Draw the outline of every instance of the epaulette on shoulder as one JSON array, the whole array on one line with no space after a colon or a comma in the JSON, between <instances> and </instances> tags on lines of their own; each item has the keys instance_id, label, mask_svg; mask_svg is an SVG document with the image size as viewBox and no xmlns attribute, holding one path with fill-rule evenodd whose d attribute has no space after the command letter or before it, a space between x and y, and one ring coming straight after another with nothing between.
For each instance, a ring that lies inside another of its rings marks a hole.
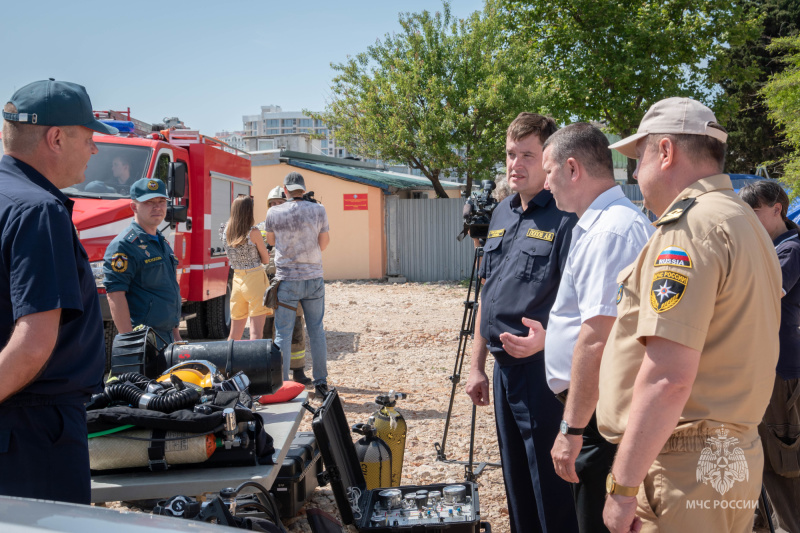
<instances>
[{"instance_id":1,"label":"epaulette on shoulder","mask_svg":"<svg viewBox=\"0 0 800 533\"><path fill-rule=\"evenodd\" d=\"M694 205L696 198L687 198L674 204L671 210L656 221L654 226L663 226L677 221Z\"/></svg>"},{"instance_id":2,"label":"epaulette on shoulder","mask_svg":"<svg viewBox=\"0 0 800 533\"><path fill-rule=\"evenodd\" d=\"M123 238L123 240L132 243L137 239L137 235L135 231L132 228Z\"/></svg>"}]
</instances>

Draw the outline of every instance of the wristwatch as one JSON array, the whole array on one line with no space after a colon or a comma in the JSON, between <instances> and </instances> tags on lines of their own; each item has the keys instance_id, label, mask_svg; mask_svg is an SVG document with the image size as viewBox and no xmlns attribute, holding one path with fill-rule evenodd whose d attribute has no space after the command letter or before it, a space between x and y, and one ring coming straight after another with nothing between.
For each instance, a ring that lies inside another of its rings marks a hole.
<instances>
[{"instance_id":1,"label":"wristwatch","mask_svg":"<svg viewBox=\"0 0 800 533\"><path fill-rule=\"evenodd\" d=\"M639 487L630 487L618 484L613 473L609 473L606 480L606 491L608 495L634 496L638 495Z\"/></svg>"},{"instance_id":2,"label":"wristwatch","mask_svg":"<svg viewBox=\"0 0 800 533\"><path fill-rule=\"evenodd\" d=\"M583 435L586 428L585 427L581 428L574 428L570 427L568 423L563 419L560 424L560 433L563 435Z\"/></svg>"}]
</instances>

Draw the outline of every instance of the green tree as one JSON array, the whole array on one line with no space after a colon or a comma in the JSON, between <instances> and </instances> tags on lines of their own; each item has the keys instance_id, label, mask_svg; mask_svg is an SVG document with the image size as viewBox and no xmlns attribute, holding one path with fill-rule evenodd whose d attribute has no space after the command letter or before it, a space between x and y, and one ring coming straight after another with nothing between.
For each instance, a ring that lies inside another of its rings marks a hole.
<instances>
[{"instance_id":1,"label":"green tree","mask_svg":"<svg viewBox=\"0 0 800 533\"><path fill-rule=\"evenodd\" d=\"M737 44L758 29L756 18L746 10L739 0L488 0L499 11L513 46L533 49L543 70L542 82L552 94L551 106L560 118L601 121L607 125L609 132L627 136L634 131L646 110L657 101L670 96L689 96L708 103L712 100L711 73L721 65L714 60L727 46ZM628 160L628 177L631 182L635 161Z\"/></svg>"},{"instance_id":2,"label":"green tree","mask_svg":"<svg viewBox=\"0 0 800 533\"><path fill-rule=\"evenodd\" d=\"M419 171L431 181L437 196L447 197L439 181L454 174L466 177L469 191L473 180L493 178L498 161L502 161L507 124L522 110L534 110L538 97L531 61L526 61L528 52L507 48L502 28L491 10L484 13L476 12L466 19L456 20L451 16L449 5L444 2L442 12L402 13L399 18L402 31L384 38L344 63L331 66L336 72L331 89L332 97L324 112L316 116L332 127L337 142L345 145L350 152L391 162L401 162Z\"/></svg>"},{"instance_id":3,"label":"green tree","mask_svg":"<svg viewBox=\"0 0 800 533\"><path fill-rule=\"evenodd\" d=\"M721 77L718 81L723 91L715 103L715 111L719 120L729 132L728 143L727 170L736 173L752 173L757 167L769 163L770 174L777 177L783 173L783 159L787 151L783 134L768 117L768 110L760 92L769 77L779 72L784 66L776 58L776 53L766 48L774 38L796 35L800 27L800 0L751 0L750 5L761 12L763 17L763 27L759 35L725 51L720 58L724 66L719 70Z\"/></svg>"},{"instance_id":4,"label":"green tree","mask_svg":"<svg viewBox=\"0 0 800 533\"><path fill-rule=\"evenodd\" d=\"M786 66L784 70L770 77L769 81L763 89L762 93L765 97L769 112L769 117L784 129L786 146L791 150L785 157L784 173L782 181L791 187L794 197L800 195L800 36L793 36L774 40L768 47L769 51L777 53Z\"/></svg>"}]
</instances>

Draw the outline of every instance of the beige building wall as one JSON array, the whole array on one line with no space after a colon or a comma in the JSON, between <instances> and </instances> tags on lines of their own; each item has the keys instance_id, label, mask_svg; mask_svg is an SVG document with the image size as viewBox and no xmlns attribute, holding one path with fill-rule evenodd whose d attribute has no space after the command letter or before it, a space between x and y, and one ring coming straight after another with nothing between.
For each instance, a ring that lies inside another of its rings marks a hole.
<instances>
[{"instance_id":1,"label":"beige building wall","mask_svg":"<svg viewBox=\"0 0 800 533\"><path fill-rule=\"evenodd\" d=\"M308 191L314 191L314 197L324 205L330 225L330 244L322 255L325 280L348 279L379 279L385 276L385 233L384 222L385 198L381 189L281 163L276 165L252 166L252 193L255 203L255 218L257 222L264 220L267 209L267 195L272 188L283 183L284 178L290 171L296 171L303 175ZM368 209L344 211L344 194L368 195Z\"/></svg>"}]
</instances>

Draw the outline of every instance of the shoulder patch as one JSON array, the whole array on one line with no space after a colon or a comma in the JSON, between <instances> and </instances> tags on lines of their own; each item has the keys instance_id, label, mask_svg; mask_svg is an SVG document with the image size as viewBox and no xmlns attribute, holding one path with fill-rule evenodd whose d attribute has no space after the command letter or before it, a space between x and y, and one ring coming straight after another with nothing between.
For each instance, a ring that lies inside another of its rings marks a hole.
<instances>
[{"instance_id":1,"label":"shoulder patch","mask_svg":"<svg viewBox=\"0 0 800 533\"><path fill-rule=\"evenodd\" d=\"M623 283L619 283L616 299L616 304L619 304L622 298L623 294Z\"/></svg>"},{"instance_id":2,"label":"shoulder patch","mask_svg":"<svg viewBox=\"0 0 800 533\"><path fill-rule=\"evenodd\" d=\"M685 212L689 210L694 205L696 198L687 198L674 204L672 210L664 215L655 222L655 226L660 226L675 222L681 218Z\"/></svg>"},{"instance_id":3,"label":"shoulder patch","mask_svg":"<svg viewBox=\"0 0 800 533\"><path fill-rule=\"evenodd\" d=\"M504 235L505 229L500 229L496 230L493 230L488 232L487 238L493 238L500 237Z\"/></svg>"},{"instance_id":4,"label":"shoulder patch","mask_svg":"<svg viewBox=\"0 0 800 533\"><path fill-rule=\"evenodd\" d=\"M126 242L132 243L136 240L137 236L136 232L132 229L123 237L123 240L128 241Z\"/></svg>"},{"instance_id":5,"label":"shoulder patch","mask_svg":"<svg viewBox=\"0 0 800 533\"><path fill-rule=\"evenodd\" d=\"M533 238L550 242L554 241L554 233L539 230L529 229L526 234L526 237Z\"/></svg>"},{"instance_id":6,"label":"shoulder patch","mask_svg":"<svg viewBox=\"0 0 800 533\"><path fill-rule=\"evenodd\" d=\"M686 251L676 246L670 246L660 252L655 261L654 266L676 266L688 268L692 268L692 262L690 257Z\"/></svg>"},{"instance_id":7,"label":"shoulder patch","mask_svg":"<svg viewBox=\"0 0 800 533\"><path fill-rule=\"evenodd\" d=\"M652 283L650 297L650 302L651 306L656 313L661 313L669 310L673 308L678 304L686 290L688 283L688 277L678 273L670 271L661 271L655 273Z\"/></svg>"},{"instance_id":8,"label":"shoulder patch","mask_svg":"<svg viewBox=\"0 0 800 533\"><path fill-rule=\"evenodd\" d=\"M128 258L126 254L122 253L116 253L112 255L111 262L112 270L118 273L122 273L126 271L128 266Z\"/></svg>"}]
</instances>

